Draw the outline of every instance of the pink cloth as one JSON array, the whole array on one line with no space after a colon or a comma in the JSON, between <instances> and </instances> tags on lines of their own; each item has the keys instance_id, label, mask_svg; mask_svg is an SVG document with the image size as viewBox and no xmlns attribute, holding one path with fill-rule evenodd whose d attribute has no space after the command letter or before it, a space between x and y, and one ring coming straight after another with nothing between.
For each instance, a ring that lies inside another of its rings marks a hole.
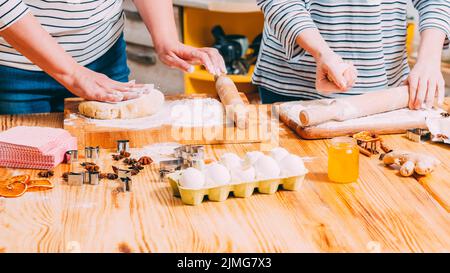
<instances>
[{"instance_id":1,"label":"pink cloth","mask_svg":"<svg viewBox=\"0 0 450 273\"><path fill-rule=\"evenodd\" d=\"M66 131L62 129L49 128L45 127L37 127L19 126L0 133L0 166L14 168L45 169L51 169L55 167L63 161L65 152L69 150L73 150L77 149L77 140Z\"/></svg>"}]
</instances>

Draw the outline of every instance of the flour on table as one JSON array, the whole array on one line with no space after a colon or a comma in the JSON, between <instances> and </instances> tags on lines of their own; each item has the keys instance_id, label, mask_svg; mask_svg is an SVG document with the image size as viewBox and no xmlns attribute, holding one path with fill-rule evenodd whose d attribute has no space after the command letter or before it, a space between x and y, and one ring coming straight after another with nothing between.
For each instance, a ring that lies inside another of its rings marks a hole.
<instances>
[{"instance_id":1,"label":"flour on table","mask_svg":"<svg viewBox=\"0 0 450 273\"><path fill-rule=\"evenodd\" d=\"M102 127L122 128L131 129L146 129L159 127L165 125L169 125L183 127L204 127L221 126L225 124L230 124L233 122L225 117L223 104L216 99L206 98L197 98L195 99L187 99L172 101L166 101L160 111L151 116L139 118L122 120L121 119L107 120L101 120L88 118L79 114L75 115L84 119L89 123ZM67 122L72 122L72 115Z\"/></svg>"}]
</instances>

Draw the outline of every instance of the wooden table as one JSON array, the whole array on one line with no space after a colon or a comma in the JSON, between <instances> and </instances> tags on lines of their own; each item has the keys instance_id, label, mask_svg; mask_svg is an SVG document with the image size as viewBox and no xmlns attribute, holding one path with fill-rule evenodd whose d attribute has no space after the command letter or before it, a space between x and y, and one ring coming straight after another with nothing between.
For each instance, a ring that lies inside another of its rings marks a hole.
<instances>
[{"instance_id":1,"label":"wooden table","mask_svg":"<svg viewBox=\"0 0 450 273\"><path fill-rule=\"evenodd\" d=\"M103 182L98 186L69 187L59 177L67 166L57 168L54 180L56 186L52 191L29 193L17 199L0 199L0 252L223 252L450 252L450 215L435 196L413 178L402 178L393 170L382 166L376 158L361 157L361 172L359 183L343 185L328 182L326 140L310 141L300 140L283 125L280 132L282 146L299 155L316 157L306 164L311 172L307 177L304 187L298 192L281 191L274 195L257 194L247 199L232 198L222 203L207 202L195 207L183 205L179 199L173 197L167 184L159 182L156 169L146 170L134 183L134 192L126 194L118 192L116 182ZM437 144L419 144L408 141L401 135L385 136L386 143L393 147L427 152L436 156L444 163L439 172L441 177L450 177L450 159L449 146ZM1 131L19 124L62 127L62 114L0 117ZM227 150L241 154L254 149L254 144L208 146L207 151L209 157L216 157ZM30 172L22 170L0 169L0 177ZM448 192L450 186L448 182L435 187Z\"/></svg>"}]
</instances>

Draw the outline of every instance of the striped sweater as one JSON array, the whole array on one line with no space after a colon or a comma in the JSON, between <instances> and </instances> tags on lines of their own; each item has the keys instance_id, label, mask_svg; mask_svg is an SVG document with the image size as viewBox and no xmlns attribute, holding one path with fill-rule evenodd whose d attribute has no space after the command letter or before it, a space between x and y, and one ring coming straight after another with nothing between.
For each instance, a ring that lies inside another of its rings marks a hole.
<instances>
[{"instance_id":1,"label":"striped sweater","mask_svg":"<svg viewBox=\"0 0 450 273\"><path fill-rule=\"evenodd\" d=\"M4 0L0 0L0 31L6 29L29 12L33 14L41 24L74 59L82 65L86 65L94 61L105 53L112 47L119 37L122 32L124 23L124 16L121 0ZM35 71L41 70L8 44L5 40L0 37L0 65Z\"/></svg>"},{"instance_id":2,"label":"striped sweater","mask_svg":"<svg viewBox=\"0 0 450 273\"><path fill-rule=\"evenodd\" d=\"M253 78L255 84L266 88L278 94L297 97L301 99L316 99L328 97L315 91L315 74L316 66L314 58L296 44L296 38L304 29L317 28L332 49L346 60L352 61L358 70L358 79L353 88L347 92L329 96L353 95L380 89L391 86L397 86L405 80L409 72L405 45L407 24L406 15L407 0L394 1L390 0L348 0L342 1L320 0L257 0L265 16L265 24L263 36L263 41ZM419 31L431 28L439 29L447 35L445 44L448 45L450 34L450 0L413 0L414 7L419 11L420 21Z\"/></svg>"}]
</instances>

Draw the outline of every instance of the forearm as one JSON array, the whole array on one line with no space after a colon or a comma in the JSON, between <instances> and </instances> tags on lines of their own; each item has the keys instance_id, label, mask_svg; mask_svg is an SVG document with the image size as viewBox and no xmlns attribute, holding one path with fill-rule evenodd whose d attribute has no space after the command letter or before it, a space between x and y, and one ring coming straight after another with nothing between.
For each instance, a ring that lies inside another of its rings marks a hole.
<instances>
[{"instance_id":1,"label":"forearm","mask_svg":"<svg viewBox=\"0 0 450 273\"><path fill-rule=\"evenodd\" d=\"M296 39L296 43L307 52L311 54L316 60L322 57L333 53L332 49L328 45L326 41L323 38L318 30L314 28L310 28L303 31L298 35Z\"/></svg>"},{"instance_id":2,"label":"forearm","mask_svg":"<svg viewBox=\"0 0 450 273\"><path fill-rule=\"evenodd\" d=\"M69 55L63 49L39 23L31 13L29 13L6 29L0 32L0 35L13 47L24 56L58 81L65 81L73 72L73 70L77 64L75 60Z\"/></svg>"},{"instance_id":3,"label":"forearm","mask_svg":"<svg viewBox=\"0 0 450 273\"><path fill-rule=\"evenodd\" d=\"M179 42L178 33L176 28L172 0L134 0L134 3L138 10L145 24L151 35L157 51L164 47L168 44Z\"/></svg>"},{"instance_id":4,"label":"forearm","mask_svg":"<svg viewBox=\"0 0 450 273\"><path fill-rule=\"evenodd\" d=\"M417 61L422 63L423 61L436 63L440 64L441 60L442 50L442 46L444 42L445 38L445 33L439 29L435 29L429 28L431 29L426 29L421 32L421 39L419 47Z\"/></svg>"}]
</instances>

